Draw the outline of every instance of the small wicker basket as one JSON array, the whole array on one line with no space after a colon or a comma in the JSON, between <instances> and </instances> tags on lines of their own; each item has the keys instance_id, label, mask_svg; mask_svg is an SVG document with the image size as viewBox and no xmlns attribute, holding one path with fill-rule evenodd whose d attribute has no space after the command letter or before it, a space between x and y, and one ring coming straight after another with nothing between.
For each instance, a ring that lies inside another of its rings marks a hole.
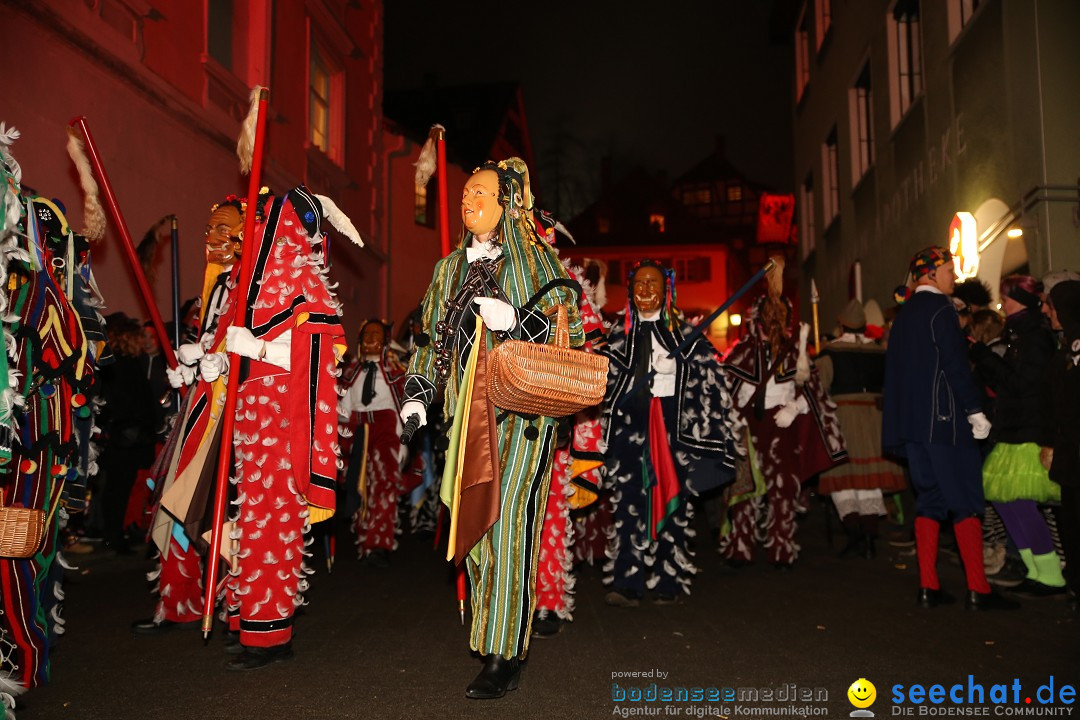
<instances>
[{"instance_id":1,"label":"small wicker basket","mask_svg":"<svg viewBox=\"0 0 1080 720\"><path fill-rule=\"evenodd\" d=\"M0 557L17 558L28 558L36 554L44 534L45 514L44 510L8 507L3 505L2 496L0 496Z\"/></svg>"},{"instance_id":2,"label":"small wicker basket","mask_svg":"<svg viewBox=\"0 0 1080 720\"><path fill-rule=\"evenodd\" d=\"M555 344L542 344L510 339L497 346L489 355L488 394L493 404L499 408L522 414L558 417L569 415L600 403L605 395L608 366L607 357L570 348L566 306L559 305L554 308L556 315Z\"/></svg>"}]
</instances>

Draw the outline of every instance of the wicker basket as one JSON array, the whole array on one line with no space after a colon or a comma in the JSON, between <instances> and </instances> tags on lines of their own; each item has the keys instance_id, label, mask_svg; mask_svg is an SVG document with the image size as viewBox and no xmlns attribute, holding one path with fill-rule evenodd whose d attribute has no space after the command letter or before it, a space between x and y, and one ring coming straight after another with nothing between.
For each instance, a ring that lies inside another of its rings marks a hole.
<instances>
[{"instance_id":1,"label":"wicker basket","mask_svg":"<svg viewBox=\"0 0 1080 720\"><path fill-rule=\"evenodd\" d=\"M569 335L566 307L559 305L554 308L557 313L555 343L550 345L510 339L497 346L489 355L488 394L494 405L499 408L523 414L556 417L566 416L600 403L604 398L609 360L605 357L569 347Z\"/></svg>"},{"instance_id":2,"label":"wicker basket","mask_svg":"<svg viewBox=\"0 0 1080 720\"><path fill-rule=\"evenodd\" d=\"M27 558L36 554L44 534L45 514L44 510L7 507L3 505L0 498L0 557L17 558Z\"/></svg>"}]
</instances>

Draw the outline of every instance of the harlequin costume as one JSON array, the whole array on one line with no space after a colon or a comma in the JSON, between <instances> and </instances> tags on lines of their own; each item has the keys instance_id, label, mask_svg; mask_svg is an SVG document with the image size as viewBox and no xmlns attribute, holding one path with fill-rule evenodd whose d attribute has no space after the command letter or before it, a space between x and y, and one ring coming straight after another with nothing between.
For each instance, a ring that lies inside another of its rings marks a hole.
<instances>
[{"instance_id":1,"label":"harlequin costume","mask_svg":"<svg viewBox=\"0 0 1080 720\"><path fill-rule=\"evenodd\" d=\"M533 625L535 635L549 635L558 631L562 622L572 620L574 607L572 567L573 563L574 523L570 512L588 507L597 502L603 456L600 452L601 428L599 408L590 408L576 414L570 422L568 442L559 446L555 453L552 478L541 537L537 576L537 615ZM579 308L585 339L584 349L594 353L605 344L605 327L593 303L596 291L585 278L582 268L564 263L568 271L583 288ZM553 242L554 228L544 234Z\"/></svg>"},{"instance_id":2,"label":"harlequin costume","mask_svg":"<svg viewBox=\"0 0 1080 720\"><path fill-rule=\"evenodd\" d=\"M782 262L769 273L769 292L754 302L748 314L747 333L728 351L723 365L733 378L737 407L747 426L750 469L764 487L739 498L729 509L730 531L721 538L721 552L730 562L751 563L756 539L762 539L769 562L781 568L793 565L800 549L795 540L797 503L803 481L848 460L833 403L823 389L819 377L806 356L807 327L804 323L796 337L790 330L792 307L781 294Z\"/></svg>"},{"instance_id":3,"label":"harlequin costume","mask_svg":"<svg viewBox=\"0 0 1080 720\"><path fill-rule=\"evenodd\" d=\"M634 607L647 589L655 593L657 602L674 602L679 594L689 594L691 579L696 570L686 540L694 535L688 495L718 488L734 477L735 428L729 384L711 344L701 335L672 359L667 358L694 328L679 318L675 305L674 273L648 260L635 266L628 277L630 297L635 295L634 278L649 267L663 274L663 304L654 312L642 311L636 298L615 321L609 333L605 353L610 360L604 409L606 453L603 482L610 490L612 521L603 581L613 589L605 598L610 605ZM650 370L657 371L651 382L645 382Z\"/></svg>"},{"instance_id":4,"label":"harlequin costume","mask_svg":"<svg viewBox=\"0 0 1080 720\"><path fill-rule=\"evenodd\" d=\"M344 478L348 493L358 492L360 502L353 522L361 559L376 554L380 563L385 561L385 556L397 547L398 498L403 491L401 468L399 462L402 446L399 439L401 430L399 415L406 368L385 341L378 356L365 355L361 350L358 360L342 374L342 383L344 394L338 404L339 419L344 418L342 426L346 431L341 433L341 453L345 463ZM389 328L378 320L370 320L361 327L361 335L369 325L376 324L384 327L384 338L388 337Z\"/></svg>"},{"instance_id":5,"label":"harlequin costume","mask_svg":"<svg viewBox=\"0 0 1080 720\"><path fill-rule=\"evenodd\" d=\"M501 210L493 242L474 244L468 221L461 246L438 262L423 302L423 332L406 377L403 413L432 404L439 383L445 382L445 416L453 419L447 467L457 466L455 439L466 432L466 453L486 447L477 433L490 432L491 462L481 461L462 474L460 487L443 477L444 503L460 492L460 526L454 548L455 562L466 562L471 588L472 625L469 645L485 657L485 669L467 691L468 698L496 698L516 686L519 659L526 657L535 602L536 564L550 483L556 426L555 418L523 415L489 406L483 379L473 386L465 372L470 360L483 372L485 354L495 346L495 333L485 331L479 346L474 341L481 311L475 299L496 297L510 307L514 321L508 335L528 342L549 343L553 324L543 312L560 304L568 309L570 345L580 347L584 339L575 294L564 285L551 282L570 280L553 250L537 234L532 220L527 168L518 158L480 167L469 182L481 176L496 187L483 195ZM471 389L479 422L462 429L461 413L455 413L459 395ZM492 673L499 676L493 688L487 683ZM462 203L472 211L472 196Z\"/></svg>"},{"instance_id":6,"label":"harlequin costume","mask_svg":"<svg viewBox=\"0 0 1080 720\"><path fill-rule=\"evenodd\" d=\"M816 360L822 384L837 407L836 412L850 460L820 474L818 487L821 494L831 496L849 539L841 555L860 554L871 557L875 554L878 518L886 514L883 493L899 492L906 487L902 469L894 460L884 457L881 446L881 391L884 383L885 349L866 336L866 315L858 299L852 299L839 319L843 332L838 338L824 345Z\"/></svg>"}]
</instances>

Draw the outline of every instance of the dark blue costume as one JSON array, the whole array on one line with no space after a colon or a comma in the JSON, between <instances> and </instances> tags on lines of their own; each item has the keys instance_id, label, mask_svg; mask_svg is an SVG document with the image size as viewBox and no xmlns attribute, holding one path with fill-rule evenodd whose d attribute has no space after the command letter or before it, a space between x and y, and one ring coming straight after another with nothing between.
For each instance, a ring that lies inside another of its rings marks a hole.
<instances>
[{"instance_id":1,"label":"dark blue costume","mask_svg":"<svg viewBox=\"0 0 1080 720\"><path fill-rule=\"evenodd\" d=\"M967 356L967 345L952 301L940 292L922 291L916 293L905 303L890 332L886 363L882 441L884 449L908 458L913 483L917 492L917 514L940 521L950 514L960 518L982 514L984 506L981 472L981 456L967 416L982 411L982 395L974 381Z\"/></svg>"}]
</instances>

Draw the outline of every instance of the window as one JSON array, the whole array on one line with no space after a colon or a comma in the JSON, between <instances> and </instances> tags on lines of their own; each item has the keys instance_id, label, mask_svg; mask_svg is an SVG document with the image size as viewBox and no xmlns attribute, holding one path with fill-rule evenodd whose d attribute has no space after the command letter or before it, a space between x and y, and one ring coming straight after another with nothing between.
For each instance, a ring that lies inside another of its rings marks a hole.
<instances>
[{"instance_id":1,"label":"window","mask_svg":"<svg viewBox=\"0 0 1080 720\"><path fill-rule=\"evenodd\" d=\"M610 232L610 219L605 217L597 217L597 230L599 234L606 234Z\"/></svg>"},{"instance_id":2,"label":"window","mask_svg":"<svg viewBox=\"0 0 1080 720\"><path fill-rule=\"evenodd\" d=\"M682 283L702 283L711 281L711 259L707 256L700 256L696 257L679 258L674 261L674 267L677 280Z\"/></svg>"},{"instance_id":3,"label":"window","mask_svg":"<svg viewBox=\"0 0 1080 720\"><path fill-rule=\"evenodd\" d=\"M741 202L743 195L741 185L729 185L726 190L727 202Z\"/></svg>"},{"instance_id":4,"label":"window","mask_svg":"<svg viewBox=\"0 0 1080 720\"><path fill-rule=\"evenodd\" d=\"M922 65L922 55L918 0L897 0L892 9L887 15L887 36L890 82L890 112L891 126L895 127L907 112L916 98L922 93L923 86Z\"/></svg>"},{"instance_id":5,"label":"window","mask_svg":"<svg viewBox=\"0 0 1080 720\"><path fill-rule=\"evenodd\" d=\"M659 233L665 233L665 216L660 213L651 213L649 219L650 229L654 230Z\"/></svg>"},{"instance_id":6,"label":"window","mask_svg":"<svg viewBox=\"0 0 1080 720\"><path fill-rule=\"evenodd\" d=\"M435 181L432 180L426 185L415 184L415 193L414 221L418 225L429 227L435 227L435 213L429 201L431 194L429 191Z\"/></svg>"},{"instance_id":7,"label":"window","mask_svg":"<svg viewBox=\"0 0 1080 720\"><path fill-rule=\"evenodd\" d=\"M827 228L839 213L839 191L837 133L836 127L834 125L822 147L822 174L823 226Z\"/></svg>"},{"instance_id":8,"label":"window","mask_svg":"<svg viewBox=\"0 0 1080 720\"><path fill-rule=\"evenodd\" d=\"M309 53L308 104L309 143L320 150L338 165L344 165L344 74L326 51L313 32L310 37Z\"/></svg>"},{"instance_id":9,"label":"window","mask_svg":"<svg viewBox=\"0 0 1080 720\"><path fill-rule=\"evenodd\" d=\"M815 248L816 244L814 213L814 190L812 173L809 173L800 188L799 203L800 225L800 232L802 240L803 256L804 260Z\"/></svg>"},{"instance_id":10,"label":"window","mask_svg":"<svg viewBox=\"0 0 1080 720\"><path fill-rule=\"evenodd\" d=\"M816 48L820 52L823 43L831 27L831 0L814 0L815 10Z\"/></svg>"},{"instance_id":11,"label":"window","mask_svg":"<svg viewBox=\"0 0 1080 720\"><path fill-rule=\"evenodd\" d=\"M233 70L233 0L207 0L207 53L226 70Z\"/></svg>"},{"instance_id":12,"label":"window","mask_svg":"<svg viewBox=\"0 0 1080 720\"><path fill-rule=\"evenodd\" d=\"M852 157L852 183L857 182L870 168L874 162L872 102L870 64L868 60L864 65L854 85L849 91L849 111L851 131Z\"/></svg>"},{"instance_id":13,"label":"window","mask_svg":"<svg viewBox=\"0 0 1080 720\"><path fill-rule=\"evenodd\" d=\"M796 72L796 102L801 101L809 81L809 65L810 61L809 46L809 23L806 13L806 8L804 5L797 27L795 36Z\"/></svg>"},{"instance_id":14,"label":"window","mask_svg":"<svg viewBox=\"0 0 1080 720\"><path fill-rule=\"evenodd\" d=\"M948 18L949 38L950 42L956 39L962 29L967 26L976 12L984 3L982 0L949 0L948 13Z\"/></svg>"},{"instance_id":15,"label":"window","mask_svg":"<svg viewBox=\"0 0 1080 720\"><path fill-rule=\"evenodd\" d=\"M712 203L712 194L710 188L699 188L695 189L684 190L682 196L682 201L685 206L707 205Z\"/></svg>"}]
</instances>

